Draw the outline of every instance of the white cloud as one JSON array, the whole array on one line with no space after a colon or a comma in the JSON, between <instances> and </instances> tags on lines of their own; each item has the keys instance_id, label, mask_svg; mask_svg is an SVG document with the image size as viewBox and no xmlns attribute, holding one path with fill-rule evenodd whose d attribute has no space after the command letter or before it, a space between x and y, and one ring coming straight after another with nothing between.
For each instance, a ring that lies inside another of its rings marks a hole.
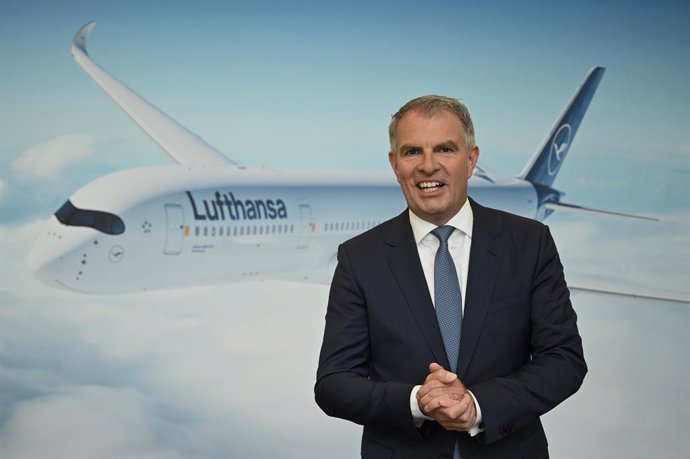
<instances>
[{"instance_id":1,"label":"white cloud","mask_svg":"<svg viewBox=\"0 0 690 459\"><path fill-rule=\"evenodd\" d=\"M38 178L55 178L65 166L75 161L86 158L92 155L94 151L94 139L91 135L75 133L61 136L35 145L24 151L13 163L13 168L18 172L26 176Z\"/></svg>"},{"instance_id":2,"label":"white cloud","mask_svg":"<svg viewBox=\"0 0 690 459\"><path fill-rule=\"evenodd\" d=\"M312 395L328 286L267 282L117 296L77 295L48 288L32 278L25 266L25 258L39 223L11 229L0 227L0 249L10 257L3 259L0 288L0 413L11 413L4 418L0 414L0 457L283 457L287 458L326 457L339 450L347 457L357 457L360 428L325 416L315 405ZM88 424L94 431L84 430L91 440L81 444L83 434L71 435Z\"/></svg>"},{"instance_id":3,"label":"white cloud","mask_svg":"<svg viewBox=\"0 0 690 459\"><path fill-rule=\"evenodd\" d=\"M580 331L582 335L589 372L580 391L562 405L546 415L544 421L552 456L566 458L621 458L626 457L685 458L690 451L690 440L685 432L687 421L687 407L690 402L687 388L690 383L690 371L687 365L687 349L690 343L687 331L690 315L689 305L624 299L584 294L577 296Z\"/></svg>"},{"instance_id":4,"label":"white cloud","mask_svg":"<svg viewBox=\"0 0 690 459\"><path fill-rule=\"evenodd\" d=\"M147 399L132 389L97 386L72 386L58 393L18 403L14 408L12 416L6 426L2 446L4 457L21 458L123 458L142 457L155 459L181 457L156 443L154 425L150 421L146 407Z\"/></svg>"},{"instance_id":5,"label":"white cloud","mask_svg":"<svg viewBox=\"0 0 690 459\"><path fill-rule=\"evenodd\" d=\"M328 286L268 282L110 296L72 294L48 288L34 279L26 269L26 254L41 223L12 228L0 227L0 358L0 457L30 457L167 458L188 457L299 458L358 457L360 427L324 416L314 403L312 394ZM662 452L669 457L681 457L688 449L682 408L690 404L687 385L690 378L684 360L690 337L685 331L690 315L688 306L578 294L576 301L590 372L581 391L545 418L554 457L653 457ZM689 251L687 227L630 226L617 223L607 226L553 219L552 226L566 267L599 273L625 272L631 262L635 276L655 282L668 278L680 279L679 262ZM632 254L640 243L652 264L640 263ZM592 439L584 443L571 435L575 425L581 438Z\"/></svg>"},{"instance_id":6,"label":"white cloud","mask_svg":"<svg viewBox=\"0 0 690 459\"><path fill-rule=\"evenodd\" d=\"M663 222L647 222L622 218L571 215L554 218L551 224L567 274L571 272L605 281L614 282L622 288L627 284L644 290L655 289L660 291L683 293L685 298L690 297L687 281L690 271L690 214L686 211L670 214L659 215Z\"/></svg>"},{"instance_id":7,"label":"white cloud","mask_svg":"<svg viewBox=\"0 0 690 459\"><path fill-rule=\"evenodd\" d=\"M36 221L17 227L0 226L0 246L2 246L2 263L0 263L0 292L10 292L24 294L21 292L32 292L35 281L29 272L27 266L29 249L39 232L45 226L45 221Z\"/></svg>"}]
</instances>

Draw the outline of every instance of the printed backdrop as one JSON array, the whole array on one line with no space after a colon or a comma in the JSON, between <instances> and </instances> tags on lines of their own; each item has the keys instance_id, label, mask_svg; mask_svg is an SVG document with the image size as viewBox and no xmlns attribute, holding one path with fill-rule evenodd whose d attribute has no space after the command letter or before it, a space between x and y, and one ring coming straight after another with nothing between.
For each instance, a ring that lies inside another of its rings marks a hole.
<instances>
[{"instance_id":1,"label":"printed backdrop","mask_svg":"<svg viewBox=\"0 0 690 459\"><path fill-rule=\"evenodd\" d=\"M0 5L0 350L0 456L10 458L162 458L269 457L304 458L359 457L359 427L327 417L314 405L312 392L328 287L280 282L245 283L127 295L79 295L52 289L37 281L27 269L27 254L44 221L79 187L111 171L170 162L70 59L69 47L73 34L90 19L99 22L88 45L92 57L109 71L240 164L279 167L388 169L386 128L391 114L405 101L420 94L439 93L461 98L474 113L483 166L507 174L519 174L591 66L608 67L555 186L568 194L565 201L586 206L658 216L665 221L659 224L584 215L557 214L548 218L568 274L677 292L690 297L690 172L689 5L682 1L518 2L371 1L331 2L35 1L5 0ZM544 418L553 457L690 457L687 427L690 305L579 293L574 296L590 370L582 390Z\"/></svg>"}]
</instances>

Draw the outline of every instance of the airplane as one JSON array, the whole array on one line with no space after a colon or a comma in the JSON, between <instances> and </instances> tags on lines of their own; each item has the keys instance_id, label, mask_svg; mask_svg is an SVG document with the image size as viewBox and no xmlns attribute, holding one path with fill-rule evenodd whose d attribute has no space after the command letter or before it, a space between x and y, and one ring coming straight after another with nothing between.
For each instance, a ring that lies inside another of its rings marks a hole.
<instances>
[{"instance_id":1,"label":"airplane","mask_svg":"<svg viewBox=\"0 0 690 459\"><path fill-rule=\"evenodd\" d=\"M407 206L392 172L309 169L276 169L240 166L118 81L91 59L86 49L87 38L96 24L90 21L73 38L70 52L77 63L176 164L128 169L100 177L77 190L51 217L29 253L29 266L38 279L51 286L81 293L123 293L205 285L243 280L285 280L307 282L328 282L336 265L336 251L338 244L396 215ZM469 183L469 193L478 203L542 221L557 209L653 220L649 217L599 210L561 202L563 193L552 187L605 70L602 66L591 69L521 174L517 177L501 176L477 166ZM679 301L673 297L618 290L604 286L570 285L571 289Z\"/></svg>"}]
</instances>

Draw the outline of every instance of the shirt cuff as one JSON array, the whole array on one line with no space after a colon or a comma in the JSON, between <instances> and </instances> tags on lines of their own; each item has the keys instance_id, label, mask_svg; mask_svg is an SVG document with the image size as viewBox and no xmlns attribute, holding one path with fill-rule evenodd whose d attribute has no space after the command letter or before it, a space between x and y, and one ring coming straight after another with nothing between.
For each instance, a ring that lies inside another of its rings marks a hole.
<instances>
[{"instance_id":1,"label":"shirt cuff","mask_svg":"<svg viewBox=\"0 0 690 459\"><path fill-rule=\"evenodd\" d=\"M469 393L472 397L476 410L476 419L475 423L468 431L469 435L473 437L484 431L483 420L481 409L475 397L472 392L468 390Z\"/></svg>"},{"instance_id":2,"label":"shirt cuff","mask_svg":"<svg viewBox=\"0 0 690 459\"><path fill-rule=\"evenodd\" d=\"M419 390L422 386L418 385L413 387L410 397L410 409L413 419L414 423L417 428L420 428L423 423L428 420L433 420L433 418L422 413L417 401L416 395Z\"/></svg>"}]
</instances>

